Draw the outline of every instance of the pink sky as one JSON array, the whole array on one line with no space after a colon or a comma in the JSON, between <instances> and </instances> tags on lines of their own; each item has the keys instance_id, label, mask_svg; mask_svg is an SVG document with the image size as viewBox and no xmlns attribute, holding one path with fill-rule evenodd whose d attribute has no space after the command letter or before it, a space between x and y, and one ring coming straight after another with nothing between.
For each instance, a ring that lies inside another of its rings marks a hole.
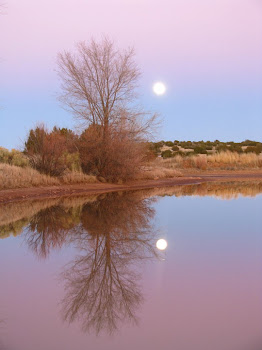
<instances>
[{"instance_id":1,"label":"pink sky","mask_svg":"<svg viewBox=\"0 0 262 350\"><path fill-rule=\"evenodd\" d=\"M4 119L2 138L10 126L8 121L12 119L12 126L18 119L17 110L27 119L24 125L20 124L19 128L24 130L40 119L49 123L50 119L56 123L71 118L60 113L54 97L58 90L58 81L55 71L57 53L65 49L71 50L78 41L87 40L91 37L100 38L102 34L106 34L116 41L120 48L134 45L137 55L137 61L143 72L142 89L146 96L146 108L157 107L158 112L162 113L166 121L163 137L192 139L194 135L183 133L184 124L178 124L185 118L191 121L193 111L199 118L203 126L210 112L203 107L211 104L211 110L217 112L217 121L230 116L235 119L232 125L238 120L247 118L255 125L261 118L262 108L255 97L261 93L262 69L262 0L94 0L47 0L43 1L27 0L3 0L6 4L5 14L0 17L0 54L2 58L0 66L1 83L0 88L0 103L4 108L6 114L0 114L0 119ZM168 92L164 105L159 104L151 92L152 83L157 80L162 80L167 84ZM217 135L213 135L211 130L206 130L203 136L200 131L196 133L196 138L231 138L222 132L222 125L216 124L212 126L218 130ZM245 126L236 134L231 132L232 139L259 136L256 132L261 123L253 130ZM176 126L180 125L176 135L167 133L173 127L172 120L176 114L178 119ZM220 94L222 99L215 105L208 94L214 90L214 99ZM193 106L200 90L202 95L203 103ZM38 103L39 113L30 103L28 95ZM234 94L240 90L241 94L231 101L231 90ZM229 104L221 114L216 107ZM185 100L192 110L185 110ZM175 106L176 97L182 97ZM192 125L196 130L198 125Z\"/></svg>"},{"instance_id":2,"label":"pink sky","mask_svg":"<svg viewBox=\"0 0 262 350\"><path fill-rule=\"evenodd\" d=\"M99 0L93 1L81 0L69 1L49 0L43 1L23 0L9 0L6 5L6 14L1 20L1 32L5 34L1 41L1 54L4 60L6 83L11 85L20 78L20 84L36 85L35 78L47 79L46 73L52 80L56 54L63 49L71 49L78 40L87 40L92 36L99 38L102 33L107 34L118 42L120 47L135 46L139 62L143 66L145 73L153 79L162 76L167 79L170 73L175 73L180 79L203 79L203 73L206 79L237 79L241 76L256 79L259 73L262 78L262 2L258 0L178 0L174 1L166 0L159 1L139 0Z\"/></svg>"}]
</instances>

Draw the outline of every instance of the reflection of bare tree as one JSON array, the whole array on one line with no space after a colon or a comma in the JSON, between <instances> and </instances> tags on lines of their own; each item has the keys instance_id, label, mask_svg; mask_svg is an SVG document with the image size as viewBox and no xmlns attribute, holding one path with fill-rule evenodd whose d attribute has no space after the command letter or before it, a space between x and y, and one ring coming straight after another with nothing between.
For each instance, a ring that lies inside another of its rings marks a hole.
<instances>
[{"instance_id":1,"label":"reflection of bare tree","mask_svg":"<svg viewBox=\"0 0 262 350\"><path fill-rule=\"evenodd\" d=\"M1 331L5 323L5 320L4 319L0 319L0 331ZM4 350L5 348L3 343L0 337L0 350Z\"/></svg>"},{"instance_id":2,"label":"reflection of bare tree","mask_svg":"<svg viewBox=\"0 0 262 350\"><path fill-rule=\"evenodd\" d=\"M138 199L135 194L124 194L120 196L116 194L112 194L92 204L85 205L82 212L83 233L78 243L82 250L82 255L76 258L64 273L67 293L63 301L63 311L64 319L70 322L80 318L84 332L93 329L98 333L104 330L111 333L117 330L119 323L125 321L136 322L136 310L143 300L138 283L138 277L137 264L143 260L157 255L153 246L153 236L150 221L154 213L147 200ZM87 232L91 235L83 234Z\"/></svg>"},{"instance_id":3,"label":"reflection of bare tree","mask_svg":"<svg viewBox=\"0 0 262 350\"><path fill-rule=\"evenodd\" d=\"M97 333L104 329L108 330L111 334L117 327L117 323L127 319L135 321L135 308L138 307L142 300L141 294L136 282L137 276L130 268L125 265L126 260L121 258L121 254L112 256L111 251L111 239L104 236L97 236L95 239L95 249L86 251L86 256L78 257L72 265L70 269L65 272L67 294L63 301L64 314L64 318L70 322L74 321L77 318L81 318L83 330L95 329Z\"/></svg>"},{"instance_id":4,"label":"reflection of bare tree","mask_svg":"<svg viewBox=\"0 0 262 350\"><path fill-rule=\"evenodd\" d=\"M154 216L154 211L151 206L153 199L144 199L144 192L131 192L127 193L114 193L103 195L92 201L88 201L80 206L73 208L69 208L62 205L55 205L41 210L33 216L26 230L25 237L28 245L38 256L46 258L52 249L60 248L67 243L73 243L81 253L67 267L63 274L65 280L66 294L62 302L63 316L64 320L71 322L77 319L81 320L83 331L94 330L97 334L103 330L111 333L117 330L119 323L125 321L136 323L136 310L143 300L138 282L139 276L139 266L142 261L156 256L154 233L151 222Z\"/></svg>"}]
</instances>

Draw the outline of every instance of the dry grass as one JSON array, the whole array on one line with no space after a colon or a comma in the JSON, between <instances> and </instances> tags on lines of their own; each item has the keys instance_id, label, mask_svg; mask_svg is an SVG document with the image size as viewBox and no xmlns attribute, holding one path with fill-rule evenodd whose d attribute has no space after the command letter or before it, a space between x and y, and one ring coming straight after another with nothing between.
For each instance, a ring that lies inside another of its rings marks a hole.
<instances>
[{"instance_id":1,"label":"dry grass","mask_svg":"<svg viewBox=\"0 0 262 350\"><path fill-rule=\"evenodd\" d=\"M64 184L69 184L86 183L97 183L98 181L96 177L92 175L87 175L81 172L76 172L72 171L74 172L70 172L65 175L61 177L61 182Z\"/></svg>"},{"instance_id":2,"label":"dry grass","mask_svg":"<svg viewBox=\"0 0 262 350\"><path fill-rule=\"evenodd\" d=\"M145 167L142 168L140 173L137 175L136 179L139 180L154 180L168 178L180 177L183 176L181 172L177 170L170 168L161 167L153 163L152 164L151 166Z\"/></svg>"},{"instance_id":3,"label":"dry grass","mask_svg":"<svg viewBox=\"0 0 262 350\"><path fill-rule=\"evenodd\" d=\"M182 157L179 155L172 158L164 159L158 158L154 161L155 165L162 168L173 169L178 169L191 168L203 170L210 169L229 169L233 170L237 169L258 168L262 167L262 159L261 155L257 155L254 153L245 153L241 154L234 152L227 151L219 153L206 155L198 155L187 157Z\"/></svg>"},{"instance_id":4,"label":"dry grass","mask_svg":"<svg viewBox=\"0 0 262 350\"><path fill-rule=\"evenodd\" d=\"M6 164L0 163L0 190L5 189L20 188L46 186L66 184L87 183L93 183L98 182L95 176L87 175L80 172L71 172L65 175L60 178L51 177L40 173L36 170L29 167L23 168Z\"/></svg>"},{"instance_id":5,"label":"dry grass","mask_svg":"<svg viewBox=\"0 0 262 350\"><path fill-rule=\"evenodd\" d=\"M23 168L6 164L0 164L0 190L3 189L18 188L29 187L42 186L59 185L59 180L46 175L41 174L37 171L31 168L27 167L28 168Z\"/></svg>"},{"instance_id":6,"label":"dry grass","mask_svg":"<svg viewBox=\"0 0 262 350\"><path fill-rule=\"evenodd\" d=\"M138 174L136 178L138 180L152 180L178 177L183 176L180 170L193 168L192 169L208 170L217 169L235 170L261 168L262 166L262 157L253 153L241 154L227 151L221 153L206 155L198 155L187 157L175 156L177 157L166 159L158 158L147 166L144 166ZM87 175L80 172L71 172L59 178L52 177L41 174L37 171L29 167L23 168L6 164L0 163L0 189L24 188L29 187L46 186L66 184L94 183L98 182L95 176Z\"/></svg>"},{"instance_id":7,"label":"dry grass","mask_svg":"<svg viewBox=\"0 0 262 350\"><path fill-rule=\"evenodd\" d=\"M222 164L231 165L239 167L239 166L250 167L262 167L262 160L261 155L258 155L254 153L246 153L240 154L235 152L231 152L227 151L228 152L223 152L214 154L207 157L208 159L208 163L211 165L218 165Z\"/></svg>"}]
</instances>

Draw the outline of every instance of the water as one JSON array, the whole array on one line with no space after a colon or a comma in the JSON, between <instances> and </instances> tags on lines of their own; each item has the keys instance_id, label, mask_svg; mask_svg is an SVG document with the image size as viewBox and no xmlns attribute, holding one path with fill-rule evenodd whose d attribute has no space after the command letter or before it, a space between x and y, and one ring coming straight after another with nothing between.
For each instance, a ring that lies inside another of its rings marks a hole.
<instances>
[{"instance_id":1,"label":"water","mask_svg":"<svg viewBox=\"0 0 262 350\"><path fill-rule=\"evenodd\" d=\"M230 184L207 184L85 197L77 197L6 204L0 208L0 264L1 268L0 313L0 349L21 350L78 350L83 349L100 350L145 349L214 350L261 349L262 345L262 233L261 226L262 183ZM155 247L158 238L163 238L169 243L166 251L160 251Z\"/></svg>"}]
</instances>

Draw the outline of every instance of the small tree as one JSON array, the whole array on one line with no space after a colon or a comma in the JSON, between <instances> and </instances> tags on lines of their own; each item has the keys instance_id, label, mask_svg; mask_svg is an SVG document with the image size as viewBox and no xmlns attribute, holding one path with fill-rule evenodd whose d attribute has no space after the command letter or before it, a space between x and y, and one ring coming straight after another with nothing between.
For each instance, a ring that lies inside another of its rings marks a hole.
<instances>
[{"instance_id":1,"label":"small tree","mask_svg":"<svg viewBox=\"0 0 262 350\"><path fill-rule=\"evenodd\" d=\"M74 117L86 127L91 127L88 132L83 135L81 143L81 158L84 170L87 171L96 169L97 173L108 178L118 178L132 178L141 164L143 154L137 154L144 149L137 145L145 140L147 135L152 131L152 127L156 125L157 116L145 112L135 104L137 96L136 90L140 72L134 60L134 50L130 49L123 51L118 50L112 41L104 37L100 43L93 40L88 44L84 42L79 43L76 48L76 53L65 52L58 54L58 73L61 80L62 93L59 100L73 113ZM129 165L125 160L129 160Z\"/></svg>"},{"instance_id":2,"label":"small tree","mask_svg":"<svg viewBox=\"0 0 262 350\"><path fill-rule=\"evenodd\" d=\"M132 179L135 175L144 159L147 155L146 148L147 150L147 145L141 142L134 142L130 136L129 131L126 132L117 130L112 130L110 129L106 140L104 139L101 127L92 125L84 131L80 137L79 146L81 165L84 172L99 175L110 181L114 182L120 179L125 180Z\"/></svg>"},{"instance_id":3,"label":"small tree","mask_svg":"<svg viewBox=\"0 0 262 350\"><path fill-rule=\"evenodd\" d=\"M67 151L65 139L63 135L57 131L49 132L43 125L30 130L28 138L25 143L25 147L24 152L29 158L31 164L34 168L43 173L54 176L58 176L62 174L66 168L66 164L62 157Z\"/></svg>"}]
</instances>

